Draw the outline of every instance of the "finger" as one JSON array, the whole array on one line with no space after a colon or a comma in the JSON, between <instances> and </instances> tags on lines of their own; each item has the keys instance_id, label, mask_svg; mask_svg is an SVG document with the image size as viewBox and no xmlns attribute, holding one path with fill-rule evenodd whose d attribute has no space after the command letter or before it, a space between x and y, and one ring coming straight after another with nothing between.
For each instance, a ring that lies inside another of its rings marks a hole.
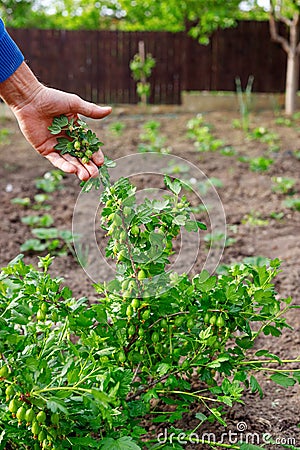
<instances>
[{"instance_id":1,"label":"finger","mask_svg":"<svg viewBox=\"0 0 300 450\"><path fill-rule=\"evenodd\" d=\"M77 175L80 180L85 181L92 177L98 176L98 168L89 168L89 170L82 165L77 159L67 154L62 157L58 154L53 152L45 156L53 165L66 173L73 173Z\"/></svg>"},{"instance_id":2,"label":"finger","mask_svg":"<svg viewBox=\"0 0 300 450\"><path fill-rule=\"evenodd\" d=\"M68 161L55 152L53 152L46 155L44 155L51 163L54 166L67 173L75 173L77 172L77 168L75 164L73 162L69 161Z\"/></svg>"},{"instance_id":3,"label":"finger","mask_svg":"<svg viewBox=\"0 0 300 450\"><path fill-rule=\"evenodd\" d=\"M84 164L85 169L87 170L89 174L89 178L94 178L98 177L99 174L99 170L97 165L96 165L91 161L90 161L86 164Z\"/></svg>"},{"instance_id":4,"label":"finger","mask_svg":"<svg viewBox=\"0 0 300 450\"><path fill-rule=\"evenodd\" d=\"M65 153L64 158L65 158L76 166L77 170L77 177L84 181L88 180L90 178L96 178L99 174L98 166L91 161L87 162L89 163L84 164L78 159L70 155L66 154Z\"/></svg>"},{"instance_id":5,"label":"finger","mask_svg":"<svg viewBox=\"0 0 300 450\"><path fill-rule=\"evenodd\" d=\"M104 156L101 150L96 151L98 152L93 153L92 157L92 161L97 165L95 166L102 166L104 162Z\"/></svg>"},{"instance_id":6,"label":"finger","mask_svg":"<svg viewBox=\"0 0 300 450\"><path fill-rule=\"evenodd\" d=\"M109 106L105 106L103 107L86 101L75 95L73 107L73 111L77 114L78 113L83 115L87 117L94 118L94 119L103 118L110 114L112 112L112 108Z\"/></svg>"},{"instance_id":7,"label":"finger","mask_svg":"<svg viewBox=\"0 0 300 450\"><path fill-rule=\"evenodd\" d=\"M86 164L84 165L76 158L68 154L64 154L64 158L75 166L76 170L76 172L75 172L80 180L85 181L89 179L92 175L96 177L95 172L96 172L98 176L98 170L96 166L93 168L89 167L91 163Z\"/></svg>"}]
</instances>

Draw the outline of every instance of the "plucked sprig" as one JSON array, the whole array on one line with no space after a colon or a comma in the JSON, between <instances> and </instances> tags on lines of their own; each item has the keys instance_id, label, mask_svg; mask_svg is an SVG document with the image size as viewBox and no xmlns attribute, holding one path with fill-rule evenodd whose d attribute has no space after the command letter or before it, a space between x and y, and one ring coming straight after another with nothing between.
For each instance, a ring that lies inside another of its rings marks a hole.
<instances>
[{"instance_id":1,"label":"plucked sprig","mask_svg":"<svg viewBox=\"0 0 300 450\"><path fill-rule=\"evenodd\" d=\"M103 144L97 137L95 133L90 130L85 122L81 120L68 119L65 115L62 115L54 118L52 124L48 129L54 135L58 135L64 132L66 136L57 137L58 144L54 148L62 154L62 155L68 153L73 156L81 159L82 163L85 164L89 162L93 154L98 151Z\"/></svg>"}]
</instances>

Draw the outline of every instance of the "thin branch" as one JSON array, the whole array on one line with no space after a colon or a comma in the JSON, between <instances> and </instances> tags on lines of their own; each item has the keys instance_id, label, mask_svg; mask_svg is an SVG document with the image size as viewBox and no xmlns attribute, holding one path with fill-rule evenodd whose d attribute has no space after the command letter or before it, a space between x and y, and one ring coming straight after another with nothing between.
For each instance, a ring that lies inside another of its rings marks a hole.
<instances>
[{"instance_id":1,"label":"thin branch","mask_svg":"<svg viewBox=\"0 0 300 450\"><path fill-rule=\"evenodd\" d=\"M272 11L271 12L269 18L269 24L270 34L273 41L281 44L282 47L288 54L290 50L290 46L288 40L286 39L278 33L277 28L275 17Z\"/></svg>"},{"instance_id":2,"label":"thin branch","mask_svg":"<svg viewBox=\"0 0 300 450\"><path fill-rule=\"evenodd\" d=\"M299 22L299 14L300 13L296 12L293 17L293 18L292 22L293 26L297 27L297 26Z\"/></svg>"},{"instance_id":3,"label":"thin branch","mask_svg":"<svg viewBox=\"0 0 300 450\"><path fill-rule=\"evenodd\" d=\"M276 16L277 20L281 21L282 22L289 27L291 27L293 23L293 20L292 20L280 15L281 14L277 14Z\"/></svg>"}]
</instances>

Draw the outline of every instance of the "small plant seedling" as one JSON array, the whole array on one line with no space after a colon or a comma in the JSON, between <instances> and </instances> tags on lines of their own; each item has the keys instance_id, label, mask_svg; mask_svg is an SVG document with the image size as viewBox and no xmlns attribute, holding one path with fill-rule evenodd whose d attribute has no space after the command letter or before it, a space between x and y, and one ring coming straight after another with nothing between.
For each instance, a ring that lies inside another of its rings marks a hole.
<instances>
[{"instance_id":1,"label":"small plant seedling","mask_svg":"<svg viewBox=\"0 0 300 450\"><path fill-rule=\"evenodd\" d=\"M273 159L264 157L262 156L263 157L250 158L249 163L250 170L256 172L268 171L270 167L273 163Z\"/></svg>"},{"instance_id":2,"label":"small plant seedling","mask_svg":"<svg viewBox=\"0 0 300 450\"><path fill-rule=\"evenodd\" d=\"M225 146L225 147L220 149L220 154L224 155L225 156L234 156L238 153L237 152L232 146Z\"/></svg>"},{"instance_id":3,"label":"small plant seedling","mask_svg":"<svg viewBox=\"0 0 300 450\"><path fill-rule=\"evenodd\" d=\"M41 190L47 193L51 193L62 187L61 184L62 179L63 181L63 172L59 170L51 170L53 171L46 172L42 178L38 178L35 180L35 184L36 188Z\"/></svg>"},{"instance_id":4,"label":"small plant seedling","mask_svg":"<svg viewBox=\"0 0 300 450\"><path fill-rule=\"evenodd\" d=\"M281 126L292 127L293 123L291 119L292 118L282 117L278 117L277 119L276 117L275 124Z\"/></svg>"},{"instance_id":5,"label":"small plant seedling","mask_svg":"<svg viewBox=\"0 0 300 450\"><path fill-rule=\"evenodd\" d=\"M166 137L160 134L160 126L161 126L160 122L154 120L150 120L143 125L143 131L140 135L141 142L138 146L138 151L142 153L149 152L153 152L167 154L171 152L171 148L165 146Z\"/></svg>"},{"instance_id":6,"label":"small plant seedling","mask_svg":"<svg viewBox=\"0 0 300 450\"><path fill-rule=\"evenodd\" d=\"M276 125L289 127L293 127L299 124L296 122L299 121L300 116L299 112L297 112L293 114L292 117L285 117L279 116L281 117L276 118L275 123Z\"/></svg>"},{"instance_id":7,"label":"small plant seedling","mask_svg":"<svg viewBox=\"0 0 300 450\"><path fill-rule=\"evenodd\" d=\"M264 219L262 218L260 213L258 212L252 212L250 213L245 215L245 216L242 220L242 224L255 227L258 226L267 226L269 222L267 219Z\"/></svg>"},{"instance_id":8,"label":"small plant seedling","mask_svg":"<svg viewBox=\"0 0 300 450\"><path fill-rule=\"evenodd\" d=\"M34 202L32 206L32 209L37 210L49 210L51 209L51 205L44 203L51 198L49 198L49 195L43 193L41 194L36 194L34 197Z\"/></svg>"},{"instance_id":9,"label":"small plant seedling","mask_svg":"<svg viewBox=\"0 0 300 450\"><path fill-rule=\"evenodd\" d=\"M243 92L240 77L236 77L235 81L236 85L237 96L239 104L239 109L241 118L240 120L236 119L233 123L234 128L242 128L246 133L249 129L249 118L252 101L252 88L254 80L254 75L249 76L245 92Z\"/></svg>"},{"instance_id":10,"label":"small plant seedling","mask_svg":"<svg viewBox=\"0 0 300 450\"><path fill-rule=\"evenodd\" d=\"M296 159L300 160L300 150L295 150L294 152L293 150L293 155Z\"/></svg>"},{"instance_id":11,"label":"small plant seedling","mask_svg":"<svg viewBox=\"0 0 300 450\"><path fill-rule=\"evenodd\" d=\"M272 187L272 191L278 193L284 194L288 194L290 195L294 193L294 189L293 189L297 181L293 178L285 177L273 177L272 180L273 184Z\"/></svg>"},{"instance_id":12,"label":"small plant seedling","mask_svg":"<svg viewBox=\"0 0 300 450\"><path fill-rule=\"evenodd\" d=\"M85 122L81 120L68 119L65 115L53 118L52 126L48 127L52 135L58 135L62 134L66 136L59 136L57 139L58 143L54 148L62 154L68 153L73 156L81 159L83 164L87 164L91 159L94 153L98 151L103 144L97 137L95 133L90 130Z\"/></svg>"},{"instance_id":13,"label":"small plant seedling","mask_svg":"<svg viewBox=\"0 0 300 450\"><path fill-rule=\"evenodd\" d=\"M197 114L197 116L189 120L186 125L188 130L187 135L188 138L194 141L194 145L198 151L203 152L214 151L218 150L224 146L224 142L221 140L214 137L211 132L212 128L209 124L205 123L202 114Z\"/></svg>"},{"instance_id":14,"label":"small plant seedling","mask_svg":"<svg viewBox=\"0 0 300 450\"><path fill-rule=\"evenodd\" d=\"M275 212L271 212L270 217L272 219L277 220L279 221L283 219L285 214L283 213L285 212L279 212L273 211Z\"/></svg>"},{"instance_id":15,"label":"small plant seedling","mask_svg":"<svg viewBox=\"0 0 300 450\"><path fill-rule=\"evenodd\" d=\"M267 128L261 126L256 128L251 132L248 135L250 139L258 140L259 141L268 145L268 150L272 152L277 152L280 148L278 143L279 139L279 137L277 133L269 131Z\"/></svg>"},{"instance_id":16,"label":"small plant seedling","mask_svg":"<svg viewBox=\"0 0 300 450\"><path fill-rule=\"evenodd\" d=\"M60 230L54 227L43 227L39 228L32 228L32 234L34 237L27 240L22 244L20 250L23 252L42 252L46 250L48 253L62 256L66 254L68 249L73 255L74 251L70 247L73 241L73 235L71 231L67 230Z\"/></svg>"},{"instance_id":17,"label":"small plant seedling","mask_svg":"<svg viewBox=\"0 0 300 450\"><path fill-rule=\"evenodd\" d=\"M228 247L232 245L236 242L236 239L231 237L225 237L224 233L208 233L204 236L204 240L208 246L210 246L214 248L218 248L221 245L225 245L223 246Z\"/></svg>"},{"instance_id":18,"label":"small plant seedling","mask_svg":"<svg viewBox=\"0 0 300 450\"><path fill-rule=\"evenodd\" d=\"M10 133L9 129L5 128L1 128L3 129L0 129L0 145L9 144L9 137Z\"/></svg>"},{"instance_id":19,"label":"small plant seedling","mask_svg":"<svg viewBox=\"0 0 300 450\"><path fill-rule=\"evenodd\" d=\"M120 137L123 133L126 126L123 122L117 121L115 122L113 122L109 127L109 131L110 129L111 133L118 137Z\"/></svg>"},{"instance_id":20,"label":"small plant seedling","mask_svg":"<svg viewBox=\"0 0 300 450\"><path fill-rule=\"evenodd\" d=\"M287 207L297 211L300 211L300 199L299 197L297 198L289 198L284 201L284 205Z\"/></svg>"},{"instance_id":21,"label":"small plant seedling","mask_svg":"<svg viewBox=\"0 0 300 450\"><path fill-rule=\"evenodd\" d=\"M29 215L21 218L22 223L23 223L31 227L35 226L36 227L48 227L52 225L54 221L53 217L49 214L44 214L46 215L39 216L33 215Z\"/></svg>"},{"instance_id":22,"label":"small plant seedling","mask_svg":"<svg viewBox=\"0 0 300 450\"><path fill-rule=\"evenodd\" d=\"M182 163L178 163L175 161L173 161L171 160L166 168L163 169L165 174L173 174L171 175L185 174L189 172L190 171L190 167L187 165Z\"/></svg>"},{"instance_id":23,"label":"small plant seedling","mask_svg":"<svg viewBox=\"0 0 300 450\"><path fill-rule=\"evenodd\" d=\"M24 198L18 197L16 197L11 200L12 205L13 204L15 204L20 205L26 207L30 206L31 202L30 198L28 197L22 197Z\"/></svg>"}]
</instances>

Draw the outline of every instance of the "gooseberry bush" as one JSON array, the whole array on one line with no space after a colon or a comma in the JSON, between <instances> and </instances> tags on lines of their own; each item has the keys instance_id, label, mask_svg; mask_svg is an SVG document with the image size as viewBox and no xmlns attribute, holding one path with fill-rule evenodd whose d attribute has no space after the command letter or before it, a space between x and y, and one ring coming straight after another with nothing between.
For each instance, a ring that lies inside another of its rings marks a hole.
<instances>
[{"instance_id":1,"label":"gooseberry bush","mask_svg":"<svg viewBox=\"0 0 300 450\"><path fill-rule=\"evenodd\" d=\"M99 179L85 183L84 188L87 192L102 182L104 186L100 198L103 207L99 221L107 236L106 257L115 262L115 276L112 280L94 285L99 297L97 302L90 304L86 297L76 299L61 277L50 276L49 271L53 258L49 256L39 257L38 268L26 264L22 255L17 256L0 274L0 449L86 449L90 448L136 450L147 448L183 448L176 440L182 431L175 424L197 404L201 410L194 418L201 424L206 421L226 424L226 411L236 402L241 402L245 389L263 396L262 390L255 376L256 371L264 371L275 382L288 387L299 381L299 372L288 368L279 357L261 349L254 351L256 339L263 334L278 337L287 324L283 315L291 305L291 298L279 299L272 281L279 271L280 262L276 259L263 264L239 264L223 268L221 275L212 275L204 270L193 276L169 271L175 241L183 228L190 232L201 232L207 227L192 217L190 204L182 194L182 183L165 175L166 194L160 199L137 201L135 186L125 177L113 184L109 183L108 163L100 169ZM173 444L162 446L148 426L161 422L173 424ZM240 443L230 448L247 450L247 444ZM201 388L195 389L191 382L195 376ZM193 430L185 430L186 435L192 434ZM276 362L280 368L273 368Z\"/></svg>"}]
</instances>

